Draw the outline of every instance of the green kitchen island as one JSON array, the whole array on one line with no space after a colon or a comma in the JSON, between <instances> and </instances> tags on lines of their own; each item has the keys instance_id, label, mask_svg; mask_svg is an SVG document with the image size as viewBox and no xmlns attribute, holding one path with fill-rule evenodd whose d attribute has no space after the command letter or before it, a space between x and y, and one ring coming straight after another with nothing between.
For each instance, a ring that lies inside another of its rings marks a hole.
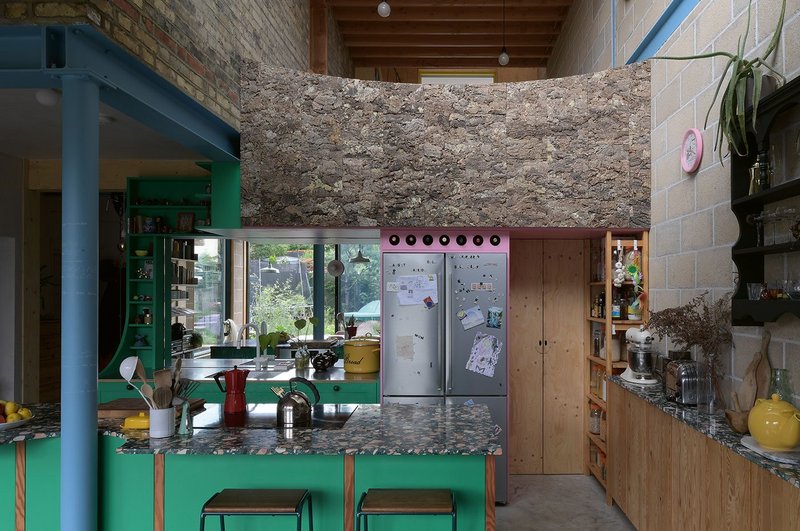
<instances>
[{"instance_id":1,"label":"green kitchen island","mask_svg":"<svg viewBox=\"0 0 800 531\"><path fill-rule=\"evenodd\" d=\"M450 488L456 493L460 531L494 530L494 456L501 452L488 409L484 406L359 405L340 429L265 429L255 428L193 429L192 434L152 440L145 433L120 429L120 418L99 421L100 492L98 502L100 528L121 531L148 528L173 531L197 529L202 504L216 492L225 488L307 488L312 494L316 530L353 530L355 505L361 493L370 488ZM0 473L5 484L15 483L16 507L22 507L25 529L58 529L59 416L57 407L45 405L33 408L37 417L23 427L0 432ZM382 517L377 528L386 531L418 527L433 531L450 529L449 518L432 516ZM270 530L296 529L293 518L246 516L226 519L226 530L239 531L262 529L267 518ZM13 528L13 504L0 517L0 528ZM216 530L218 522L211 518L205 529Z\"/></svg>"}]
</instances>

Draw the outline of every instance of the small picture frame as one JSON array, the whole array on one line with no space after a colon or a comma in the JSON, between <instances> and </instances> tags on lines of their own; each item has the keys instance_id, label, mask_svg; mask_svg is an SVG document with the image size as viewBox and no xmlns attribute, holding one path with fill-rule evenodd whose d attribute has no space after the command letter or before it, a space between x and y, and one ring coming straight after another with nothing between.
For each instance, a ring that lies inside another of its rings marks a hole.
<instances>
[{"instance_id":1,"label":"small picture frame","mask_svg":"<svg viewBox=\"0 0 800 531\"><path fill-rule=\"evenodd\" d=\"M195 213L188 213L184 212L177 215L177 233L192 233L194 227Z\"/></svg>"}]
</instances>

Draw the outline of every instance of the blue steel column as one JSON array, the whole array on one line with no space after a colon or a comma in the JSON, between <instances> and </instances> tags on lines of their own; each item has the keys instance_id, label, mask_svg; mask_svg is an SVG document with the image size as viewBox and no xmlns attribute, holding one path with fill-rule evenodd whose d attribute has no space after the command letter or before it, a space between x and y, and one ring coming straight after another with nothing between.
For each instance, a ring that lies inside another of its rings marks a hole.
<instances>
[{"instance_id":1,"label":"blue steel column","mask_svg":"<svg viewBox=\"0 0 800 531\"><path fill-rule=\"evenodd\" d=\"M65 76L62 81L62 299L61 416L61 531L92 531L97 529L97 478L98 444L96 408L97 404L98 275L99 147L98 140L99 88L97 84L82 76Z\"/></svg>"},{"instance_id":2,"label":"blue steel column","mask_svg":"<svg viewBox=\"0 0 800 531\"><path fill-rule=\"evenodd\" d=\"M314 315L319 318L319 322L314 327L313 334L315 339L319 340L324 338L324 313L325 303L324 299L325 259L324 252L325 246L320 244L313 245L313 297Z\"/></svg>"}]
</instances>

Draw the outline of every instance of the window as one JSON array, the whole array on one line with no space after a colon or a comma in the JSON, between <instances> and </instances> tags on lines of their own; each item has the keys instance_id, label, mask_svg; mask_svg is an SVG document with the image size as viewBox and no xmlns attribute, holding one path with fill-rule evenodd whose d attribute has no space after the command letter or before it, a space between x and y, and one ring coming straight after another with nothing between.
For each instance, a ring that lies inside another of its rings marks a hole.
<instances>
[{"instance_id":1,"label":"window","mask_svg":"<svg viewBox=\"0 0 800 531\"><path fill-rule=\"evenodd\" d=\"M379 248L378 244L362 245L354 244L324 245L324 264L338 258L345 264L344 273L339 277L314 271L314 246L309 244L250 244L248 260L249 269L248 298L249 321L257 323L265 321L270 331L282 330L294 335L298 334L293 322L298 318L315 315L323 319L325 336L337 332L335 316L340 311L357 322L372 321L380 322ZM313 292L314 277L317 273L325 275L323 308L315 310ZM311 335L310 327L305 333Z\"/></svg>"},{"instance_id":2,"label":"window","mask_svg":"<svg viewBox=\"0 0 800 531\"><path fill-rule=\"evenodd\" d=\"M495 80L495 73L490 71L484 72L464 71L455 70L451 71L420 71L419 75L421 84L442 84L459 85L492 84Z\"/></svg>"}]
</instances>

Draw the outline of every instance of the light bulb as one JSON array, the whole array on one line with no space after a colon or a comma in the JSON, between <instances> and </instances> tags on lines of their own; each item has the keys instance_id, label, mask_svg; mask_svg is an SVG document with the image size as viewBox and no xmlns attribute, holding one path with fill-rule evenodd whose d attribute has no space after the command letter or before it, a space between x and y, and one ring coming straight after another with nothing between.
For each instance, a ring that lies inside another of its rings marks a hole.
<instances>
[{"instance_id":1,"label":"light bulb","mask_svg":"<svg viewBox=\"0 0 800 531\"><path fill-rule=\"evenodd\" d=\"M385 18L389 16L391 12L391 8L388 2L384 1L381 1L377 7L377 11L380 16Z\"/></svg>"},{"instance_id":2,"label":"light bulb","mask_svg":"<svg viewBox=\"0 0 800 531\"><path fill-rule=\"evenodd\" d=\"M50 107L54 106L58 104L60 100L60 93L52 89L39 89L34 94L35 98L39 104Z\"/></svg>"},{"instance_id":3,"label":"light bulb","mask_svg":"<svg viewBox=\"0 0 800 531\"><path fill-rule=\"evenodd\" d=\"M505 66L509 63L510 59L510 58L505 48L503 48L498 58L498 62L501 66Z\"/></svg>"}]
</instances>

